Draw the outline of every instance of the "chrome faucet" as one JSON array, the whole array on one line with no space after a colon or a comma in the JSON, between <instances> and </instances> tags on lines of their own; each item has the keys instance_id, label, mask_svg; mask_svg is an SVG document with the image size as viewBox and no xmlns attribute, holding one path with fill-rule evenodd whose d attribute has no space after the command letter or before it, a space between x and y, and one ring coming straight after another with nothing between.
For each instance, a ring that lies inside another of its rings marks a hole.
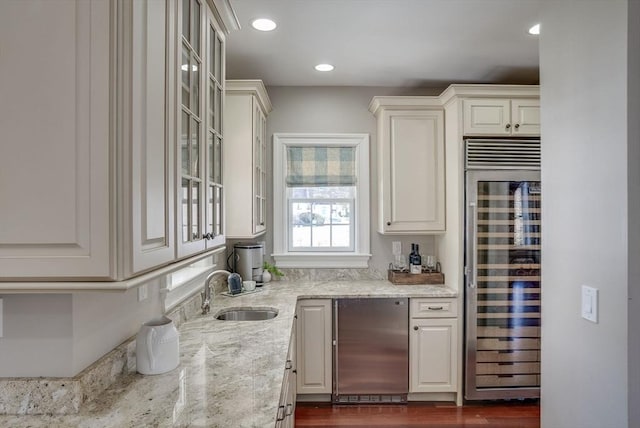
<instances>
[{"instance_id":1,"label":"chrome faucet","mask_svg":"<svg viewBox=\"0 0 640 428\"><path fill-rule=\"evenodd\" d=\"M203 315L209 313L211 300L211 290L210 283L214 276L220 274L224 274L228 277L232 273L225 270L216 270L210 273L209 273L205 280L204 286L204 290L201 294L202 298L202 303L201 307Z\"/></svg>"}]
</instances>

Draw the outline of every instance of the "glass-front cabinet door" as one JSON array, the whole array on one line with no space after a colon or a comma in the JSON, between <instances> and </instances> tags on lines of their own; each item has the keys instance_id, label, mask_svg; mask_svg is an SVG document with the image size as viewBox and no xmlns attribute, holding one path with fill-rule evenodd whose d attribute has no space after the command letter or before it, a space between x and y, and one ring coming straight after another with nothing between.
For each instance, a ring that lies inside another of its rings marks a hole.
<instances>
[{"instance_id":1,"label":"glass-front cabinet door","mask_svg":"<svg viewBox=\"0 0 640 428\"><path fill-rule=\"evenodd\" d=\"M254 228L253 233L258 234L266 231L266 138L266 117L259 106L257 101L254 97L253 102L254 130L255 133L254 138L254 189L255 193L254 198Z\"/></svg>"},{"instance_id":2,"label":"glass-front cabinet door","mask_svg":"<svg viewBox=\"0 0 640 428\"><path fill-rule=\"evenodd\" d=\"M539 396L540 375L541 271L540 257L541 249L541 190L539 173L530 171L512 172L473 171L468 173L467 190L467 249L466 374L465 398L470 399L528 398Z\"/></svg>"},{"instance_id":3,"label":"glass-front cabinet door","mask_svg":"<svg viewBox=\"0 0 640 428\"><path fill-rule=\"evenodd\" d=\"M218 27L212 13L208 10L206 25L207 50L208 54L207 81L207 162L206 215L205 234L207 238L207 248L215 247L224 243L224 227L222 164L223 138L223 114L225 73L224 36Z\"/></svg>"},{"instance_id":4,"label":"glass-front cabinet door","mask_svg":"<svg viewBox=\"0 0 640 428\"><path fill-rule=\"evenodd\" d=\"M224 36L219 29L212 13L206 3L200 0L179 0L176 23L179 42L176 47L178 62L179 87L176 103L179 107L179 116L176 121L177 134L180 148L177 152L179 169L178 196L178 257L186 256L224 243L223 226L223 189L221 177L221 156L223 140L222 129L222 103L224 91Z\"/></svg>"}]
</instances>

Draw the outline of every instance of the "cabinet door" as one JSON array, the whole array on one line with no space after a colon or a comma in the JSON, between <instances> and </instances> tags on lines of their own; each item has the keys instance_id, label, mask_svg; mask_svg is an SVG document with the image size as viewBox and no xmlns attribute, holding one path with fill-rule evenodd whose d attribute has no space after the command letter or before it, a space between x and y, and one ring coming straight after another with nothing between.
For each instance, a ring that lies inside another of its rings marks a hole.
<instances>
[{"instance_id":1,"label":"cabinet door","mask_svg":"<svg viewBox=\"0 0 640 428\"><path fill-rule=\"evenodd\" d=\"M135 31L124 32L125 43L131 50L131 69L136 72L124 75L123 79L131 78L130 84L120 87L122 103L118 108L122 132L122 143L130 147L123 156L131 155L131 160L123 159L123 165L131 165L131 176L127 196L130 201L132 213L132 223L130 236L132 257L129 275L171 262L175 258L174 231L174 169L170 167L174 161L171 140L166 133L166 30L166 3L150 0L142 0L125 4Z\"/></svg>"},{"instance_id":2,"label":"cabinet door","mask_svg":"<svg viewBox=\"0 0 640 428\"><path fill-rule=\"evenodd\" d=\"M53 2L43 1L0 1L0 28L2 75L0 82L0 127L2 134L0 157L0 275L3 280L33 277L77 278L86 277L107 279L114 275L111 259L109 162L110 156L110 2L63 0Z\"/></svg>"},{"instance_id":3,"label":"cabinet door","mask_svg":"<svg viewBox=\"0 0 640 428\"><path fill-rule=\"evenodd\" d=\"M330 299L313 299L311 300L303 300L298 303L297 336L297 394L316 394L331 393L332 385L332 311Z\"/></svg>"},{"instance_id":4,"label":"cabinet door","mask_svg":"<svg viewBox=\"0 0 640 428\"><path fill-rule=\"evenodd\" d=\"M177 5L175 60L174 66L177 74L176 127L178 173L177 178L177 257L184 257L224 243L223 226L223 192L220 155L223 149L222 120L224 89L224 37L208 5L200 0L179 0Z\"/></svg>"},{"instance_id":5,"label":"cabinet door","mask_svg":"<svg viewBox=\"0 0 640 428\"><path fill-rule=\"evenodd\" d=\"M379 232L391 234L415 234L445 231L444 136L444 118L442 110L384 110L380 118L382 124L379 140L378 158L381 181L379 185L381 202Z\"/></svg>"},{"instance_id":6,"label":"cabinet door","mask_svg":"<svg viewBox=\"0 0 640 428\"><path fill-rule=\"evenodd\" d=\"M205 36L207 47L205 54L207 90L206 98L207 112L205 116L206 128L206 146L205 201L204 208L206 221L205 226L205 233L207 237L207 248L217 247L225 243L225 218L224 211L225 191L223 175L223 155L225 139L223 133L223 127L225 87L225 37L212 12L207 7Z\"/></svg>"},{"instance_id":7,"label":"cabinet door","mask_svg":"<svg viewBox=\"0 0 640 428\"><path fill-rule=\"evenodd\" d=\"M472 99L463 101L463 113L464 135L468 136L477 135L491 135L495 136L506 135L511 135L511 130L512 126L511 119L511 105L509 99Z\"/></svg>"},{"instance_id":8,"label":"cabinet door","mask_svg":"<svg viewBox=\"0 0 640 428\"><path fill-rule=\"evenodd\" d=\"M511 105L511 114L513 126L513 135L524 136L540 136L540 105L539 100L512 100Z\"/></svg>"},{"instance_id":9,"label":"cabinet door","mask_svg":"<svg viewBox=\"0 0 640 428\"><path fill-rule=\"evenodd\" d=\"M457 353L457 319L413 319L409 322L411 327L410 336L410 392L455 392L457 381L456 357Z\"/></svg>"},{"instance_id":10,"label":"cabinet door","mask_svg":"<svg viewBox=\"0 0 640 428\"><path fill-rule=\"evenodd\" d=\"M229 196L225 208L226 215L230 220L226 225L225 235L232 239L252 239L254 227L254 209L253 172L255 168L251 158L254 154L253 146L255 121L253 118L255 114L255 101L251 95L227 91L225 98L225 150L223 154L225 167L224 176L225 188Z\"/></svg>"},{"instance_id":11,"label":"cabinet door","mask_svg":"<svg viewBox=\"0 0 640 428\"><path fill-rule=\"evenodd\" d=\"M256 235L263 233L266 229L266 220L265 216L266 212L266 119L265 115L260 108L257 100L253 96L253 118L254 122L253 149L254 153L253 166L253 188L254 194L253 209L254 213L253 222L253 233Z\"/></svg>"}]
</instances>

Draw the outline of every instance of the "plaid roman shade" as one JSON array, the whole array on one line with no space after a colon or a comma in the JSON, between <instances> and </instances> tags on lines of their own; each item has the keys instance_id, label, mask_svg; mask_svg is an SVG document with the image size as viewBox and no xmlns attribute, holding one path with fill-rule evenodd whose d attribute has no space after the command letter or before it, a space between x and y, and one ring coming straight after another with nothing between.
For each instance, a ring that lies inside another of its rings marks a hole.
<instances>
[{"instance_id":1,"label":"plaid roman shade","mask_svg":"<svg viewBox=\"0 0 640 428\"><path fill-rule=\"evenodd\" d=\"M288 146L287 151L287 173L286 182L288 187L350 186L356 185L355 156L355 147L306 146L302 147Z\"/></svg>"}]
</instances>

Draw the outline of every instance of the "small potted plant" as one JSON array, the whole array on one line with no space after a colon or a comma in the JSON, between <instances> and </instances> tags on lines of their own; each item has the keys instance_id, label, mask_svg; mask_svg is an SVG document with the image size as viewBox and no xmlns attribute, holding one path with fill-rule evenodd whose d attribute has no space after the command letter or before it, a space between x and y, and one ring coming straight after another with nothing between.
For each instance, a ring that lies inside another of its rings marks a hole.
<instances>
[{"instance_id":1,"label":"small potted plant","mask_svg":"<svg viewBox=\"0 0 640 428\"><path fill-rule=\"evenodd\" d=\"M279 270L275 265L271 264L264 260L263 265L263 269L264 269L262 277L263 283L267 283L271 281L272 277L273 276L277 277L281 277L285 274Z\"/></svg>"}]
</instances>

